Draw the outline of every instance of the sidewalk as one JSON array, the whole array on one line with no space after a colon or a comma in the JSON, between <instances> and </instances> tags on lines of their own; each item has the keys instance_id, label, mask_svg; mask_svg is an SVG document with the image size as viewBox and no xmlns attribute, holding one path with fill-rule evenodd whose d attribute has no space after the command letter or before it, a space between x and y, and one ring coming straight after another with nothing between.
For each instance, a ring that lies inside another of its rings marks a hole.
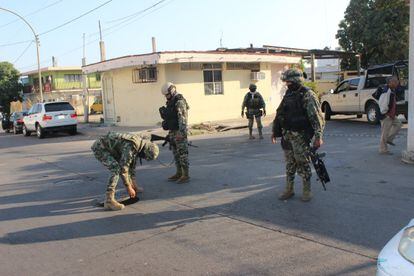
<instances>
[{"instance_id":1,"label":"sidewalk","mask_svg":"<svg viewBox=\"0 0 414 276\"><path fill-rule=\"evenodd\" d=\"M97 123L82 123L80 118L79 120L78 131L83 134L89 137L94 138L101 135L105 135L108 131L127 132L151 132L155 134L164 134L167 132L160 127L156 125L152 126L123 126L109 125ZM239 118L235 119L216 121L209 121L198 124L194 124L190 125L189 131L189 135L191 136L210 133L214 133L219 132L215 130L211 131L206 130L210 127L214 129L216 127L220 129L226 129L230 130L233 128L247 128L247 118ZM270 126L274 118L275 114L270 114L265 117L262 117L262 122L265 127Z\"/></svg>"}]
</instances>

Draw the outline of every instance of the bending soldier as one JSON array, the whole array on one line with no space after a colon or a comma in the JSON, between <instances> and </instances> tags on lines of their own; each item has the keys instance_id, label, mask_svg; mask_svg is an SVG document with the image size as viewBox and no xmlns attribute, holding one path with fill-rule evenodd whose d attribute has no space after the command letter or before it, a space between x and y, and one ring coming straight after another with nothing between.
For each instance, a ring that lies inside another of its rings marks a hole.
<instances>
[{"instance_id":1,"label":"bending soldier","mask_svg":"<svg viewBox=\"0 0 414 276\"><path fill-rule=\"evenodd\" d=\"M310 201L312 197L311 192L311 169L307 155L310 150L310 143L313 138L313 147L318 148L323 144L322 135L323 135L324 123L319 101L315 93L308 88L302 85L303 79L301 71L294 69L289 69L283 73L282 79L286 84L288 88L277 110L277 114L273 123L272 143L276 143L277 137L282 137L282 147L284 151L286 163L286 187L284 192L280 195L279 199L286 200L294 196L294 179L296 172L302 177L303 183L303 193L301 200L305 202Z\"/></svg>"},{"instance_id":2,"label":"bending soldier","mask_svg":"<svg viewBox=\"0 0 414 276\"><path fill-rule=\"evenodd\" d=\"M188 112L189 107L184 97L178 93L174 84L169 82L162 87L161 92L167 98L167 102L165 107L160 108L161 115L163 119L163 128L169 131L170 144L173 152L176 168L176 173L167 179L170 181L176 181L181 184L188 182L190 178L189 175L188 146L187 132Z\"/></svg>"},{"instance_id":3,"label":"bending soldier","mask_svg":"<svg viewBox=\"0 0 414 276\"><path fill-rule=\"evenodd\" d=\"M254 84L250 84L249 89L250 90L245 96L242 105L241 117L245 116L244 115L244 109L247 108L246 116L248 120L249 135L249 139L254 139L256 138L252 135L254 119L255 117L259 135L259 139L263 139L261 116L263 115L266 116L265 103L260 93L256 91L258 87Z\"/></svg>"},{"instance_id":4,"label":"bending soldier","mask_svg":"<svg viewBox=\"0 0 414 276\"><path fill-rule=\"evenodd\" d=\"M97 160L110 170L111 174L109 178L106 193L106 198L104 204L104 208L108 210L122 210L125 206L115 200L115 190L120 176L130 197L132 198L136 197L137 193L143 192L143 188L137 186L135 172L136 162L139 157L148 160L155 160L160 152L158 146L139 134L125 133L109 132L107 135L99 137L94 143L91 148Z\"/></svg>"}]
</instances>

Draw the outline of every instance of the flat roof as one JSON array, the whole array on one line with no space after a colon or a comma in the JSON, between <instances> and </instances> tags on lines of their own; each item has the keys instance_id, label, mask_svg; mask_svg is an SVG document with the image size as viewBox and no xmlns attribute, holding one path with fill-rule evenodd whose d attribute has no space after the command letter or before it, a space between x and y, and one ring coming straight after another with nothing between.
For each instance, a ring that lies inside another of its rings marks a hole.
<instances>
[{"instance_id":1,"label":"flat roof","mask_svg":"<svg viewBox=\"0 0 414 276\"><path fill-rule=\"evenodd\" d=\"M47 72L64 71L75 71L79 70L80 71L82 70L81 66L58 66L56 67L45 67L41 68L41 72ZM36 70L26 71L28 72L23 72L19 75L23 76L27 76L32 75L39 73L38 72L37 68Z\"/></svg>"},{"instance_id":2,"label":"flat roof","mask_svg":"<svg viewBox=\"0 0 414 276\"><path fill-rule=\"evenodd\" d=\"M301 55L296 55L281 53L265 53L261 52L235 51L224 49L223 50L203 51L167 51L125 56L115 58L100 62L89 64L82 67L82 71L87 74L97 72L102 72L117 69L145 65L168 64L177 63L202 62L206 63L223 62L264 62L286 64L294 64L299 62L301 58Z\"/></svg>"}]
</instances>

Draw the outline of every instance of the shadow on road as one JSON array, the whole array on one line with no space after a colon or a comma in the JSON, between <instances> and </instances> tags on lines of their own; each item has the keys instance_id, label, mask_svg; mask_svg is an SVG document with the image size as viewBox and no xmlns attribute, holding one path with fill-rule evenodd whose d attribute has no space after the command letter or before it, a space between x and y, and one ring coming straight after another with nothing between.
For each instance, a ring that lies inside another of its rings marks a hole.
<instances>
[{"instance_id":1,"label":"shadow on road","mask_svg":"<svg viewBox=\"0 0 414 276\"><path fill-rule=\"evenodd\" d=\"M414 189L408 181L413 177L412 168L395 162L398 157L378 157L376 150L377 139L355 138L351 144L344 138L328 138L324 149L328 155L327 162L333 183L328 184L328 191L324 192L313 177L313 191L315 198L309 203L301 203L298 197L286 202L277 200L277 193L284 189L284 166L283 155L279 145L271 145L268 140L247 141L245 137L229 136L196 140L197 148L190 148L191 173L192 179L189 184L179 185L165 180L174 170L154 161L137 168L138 179L145 189L144 200L161 200L180 206L185 210L171 210L145 214L108 213L108 217L79 221L12 232L1 238L0 243L15 244L24 244L102 236L165 227L178 227L201 220L208 221L211 217L222 216L259 225L271 230L318 241L328 239L330 244L343 243L349 245L350 250L360 251L374 259L373 251L379 251L388 239L412 217L413 193ZM107 171L91 156L80 159L75 156L62 155L54 165L35 165L20 169L34 171L33 179L22 183L30 192L0 197L1 205L28 203L24 206L0 209L0 221L34 217L49 217L77 212L102 212L100 208L91 207L93 199L104 193ZM67 166L77 170L77 175L71 177L79 182L64 182L65 178L59 179L59 174L67 170ZM165 163L171 160L171 153L164 147L159 158ZM377 131L373 126L352 122L351 132L360 130L361 126ZM296 179L296 192L300 197L301 191L300 179ZM331 129L340 124L350 124L348 121L329 123ZM43 181L42 176L46 174L52 177L54 181ZM356 267L340 273L352 273L360 268Z\"/></svg>"}]
</instances>

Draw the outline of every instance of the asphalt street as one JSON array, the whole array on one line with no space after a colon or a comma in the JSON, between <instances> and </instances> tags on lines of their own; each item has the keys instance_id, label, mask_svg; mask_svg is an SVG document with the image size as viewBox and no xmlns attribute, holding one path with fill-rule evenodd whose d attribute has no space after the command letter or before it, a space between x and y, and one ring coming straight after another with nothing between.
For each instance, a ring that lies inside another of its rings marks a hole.
<instances>
[{"instance_id":1,"label":"asphalt street","mask_svg":"<svg viewBox=\"0 0 414 276\"><path fill-rule=\"evenodd\" d=\"M97 202L103 199L108 173L102 165L95 160L90 150L94 138L84 133L74 136L58 135L40 140L35 137L0 133L0 258L1 275L375 275L377 255L388 240L414 217L412 210L414 202L414 167L400 162L401 151L405 149L407 132L404 128L395 141L397 145L391 149L395 155L378 155L380 128L350 117L342 117L328 122L322 151L328 153L325 159L332 181L325 190L312 178L314 199L308 203L301 203L301 179L296 178L296 195L291 201L279 201L277 197L284 187L285 180L283 153L279 144L270 144L270 127L265 129L265 140L248 140L245 129L218 134L194 136L190 140L199 148L190 148L191 183L179 185L165 181L174 172L174 168L165 166L171 162L172 155L168 148L161 148L160 161L144 162L142 166L137 166L137 178L146 191L140 201L119 212L110 212L96 206ZM121 182L118 186L118 197L126 194Z\"/></svg>"}]
</instances>

